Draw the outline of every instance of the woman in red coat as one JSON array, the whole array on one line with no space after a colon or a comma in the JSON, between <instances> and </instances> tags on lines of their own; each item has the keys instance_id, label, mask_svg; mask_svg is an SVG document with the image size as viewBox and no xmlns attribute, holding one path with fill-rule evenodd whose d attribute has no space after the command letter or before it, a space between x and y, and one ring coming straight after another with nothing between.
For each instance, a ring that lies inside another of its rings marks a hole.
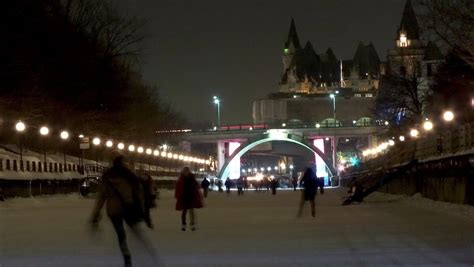
<instances>
[{"instance_id":1,"label":"woman in red coat","mask_svg":"<svg viewBox=\"0 0 474 267\"><path fill-rule=\"evenodd\" d=\"M191 172L189 168L185 167L182 171L180 176L176 185L175 193L176 203L176 210L181 210L182 212L181 218L182 224L182 231L186 231L186 216L188 209L190 214L190 224L192 232L196 229L194 209L198 209L203 207L203 202L200 190L199 189L199 185L195 177Z\"/></svg>"}]
</instances>

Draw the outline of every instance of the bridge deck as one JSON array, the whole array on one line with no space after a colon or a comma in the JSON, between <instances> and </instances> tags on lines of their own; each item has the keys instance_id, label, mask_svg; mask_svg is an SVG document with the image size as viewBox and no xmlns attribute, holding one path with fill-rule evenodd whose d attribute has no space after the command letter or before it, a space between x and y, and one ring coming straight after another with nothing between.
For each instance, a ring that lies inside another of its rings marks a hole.
<instances>
[{"instance_id":1,"label":"bridge deck","mask_svg":"<svg viewBox=\"0 0 474 267\"><path fill-rule=\"evenodd\" d=\"M330 137L334 136L339 137L362 137L372 135L374 135L379 127L338 127L336 128L302 128L280 129L269 129L272 131L282 131L310 138L321 137ZM269 130L267 129L259 129L257 130L230 130L208 131L200 131L183 133L184 139L193 142L205 142L221 140L244 140L257 138Z\"/></svg>"},{"instance_id":2,"label":"bridge deck","mask_svg":"<svg viewBox=\"0 0 474 267\"><path fill-rule=\"evenodd\" d=\"M167 266L346 266L471 266L474 262L473 208L454 205L448 205L416 199L397 196L384 196L377 194L370 196L365 204L343 207L339 205L343 190L327 190L325 195L317 197L317 217L312 219L307 212L301 219L294 218L300 193L291 191L279 191L275 197L266 192L259 193L249 192L243 197L214 193L206 200L206 207L198 212L199 228L197 232L181 232L178 212L174 211L174 201L171 191L163 192L158 209L152 212L157 228L153 231L145 231ZM0 227L2 239L0 243L0 257L2 266L122 266L118 247L109 222L105 218L101 225L102 231L92 237L85 224L91 211L93 200L70 196L29 199L14 199L0 205ZM155 266L150 261L150 257L130 234L130 246L136 266Z\"/></svg>"}]
</instances>

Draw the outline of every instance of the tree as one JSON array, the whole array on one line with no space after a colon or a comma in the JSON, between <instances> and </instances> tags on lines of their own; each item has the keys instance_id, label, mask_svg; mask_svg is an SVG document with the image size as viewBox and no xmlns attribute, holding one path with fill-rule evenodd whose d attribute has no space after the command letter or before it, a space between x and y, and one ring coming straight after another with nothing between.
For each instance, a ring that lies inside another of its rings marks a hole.
<instances>
[{"instance_id":1,"label":"tree","mask_svg":"<svg viewBox=\"0 0 474 267\"><path fill-rule=\"evenodd\" d=\"M146 85L137 70L136 65L139 59L139 48L143 35L140 28L143 23L135 18L123 16L107 1L85 0L18 0L7 1L6 14L1 18L0 28L5 35L0 45L0 111L3 119L21 119L30 124L46 124L53 128L66 127L71 131L75 130L87 134L105 134L119 138L137 140L153 140L156 129L177 128L177 123L182 123L181 117L162 101L155 87Z\"/></svg>"},{"instance_id":2,"label":"tree","mask_svg":"<svg viewBox=\"0 0 474 267\"><path fill-rule=\"evenodd\" d=\"M442 42L450 47L462 59L470 66L474 68L474 1L470 0L420 0L419 3L424 12L421 16L425 29L430 33L434 33Z\"/></svg>"},{"instance_id":3,"label":"tree","mask_svg":"<svg viewBox=\"0 0 474 267\"><path fill-rule=\"evenodd\" d=\"M420 123L423 118L428 100L431 94L427 80L421 77L421 71L418 63L409 58L402 63L405 73L386 75L381 78L378 95L377 95L375 111L377 121L383 122L387 121L391 124L391 129L396 132L405 130L406 126Z\"/></svg>"}]
</instances>

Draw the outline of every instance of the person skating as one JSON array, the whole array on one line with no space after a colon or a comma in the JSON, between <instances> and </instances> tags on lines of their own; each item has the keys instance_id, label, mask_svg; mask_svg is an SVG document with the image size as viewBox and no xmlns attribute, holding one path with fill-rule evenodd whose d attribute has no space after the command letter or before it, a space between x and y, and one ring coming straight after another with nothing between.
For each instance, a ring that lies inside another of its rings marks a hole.
<instances>
[{"instance_id":1,"label":"person skating","mask_svg":"<svg viewBox=\"0 0 474 267\"><path fill-rule=\"evenodd\" d=\"M218 191L219 192L223 192L222 185L223 187L223 183L221 179L218 179L217 183Z\"/></svg>"},{"instance_id":2,"label":"person skating","mask_svg":"<svg viewBox=\"0 0 474 267\"><path fill-rule=\"evenodd\" d=\"M309 201L311 206L311 214L314 218L315 216L315 197L317 193L318 183L317 177L316 176L314 172L311 168L307 168L300 182L300 186L302 186L304 190L303 191L301 200L297 216L301 218L303 209L305 201Z\"/></svg>"},{"instance_id":3,"label":"person skating","mask_svg":"<svg viewBox=\"0 0 474 267\"><path fill-rule=\"evenodd\" d=\"M194 175L187 166L183 169L176 185L175 193L176 203L176 210L182 211L181 218L182 227L182 231L186 231L186 217L189 210L190 217L190 225L192 231L196 230L196 220L195 216L194 209L198 209L203 207L203 202L201 194L199 189L199 185Z\"/></svg>"},{"instance_id":4,"label":"person skating","mask_svg":"<svg viewBox=\"0 0 474 267\"><path fill-rule=\"evenodd\" d=\"M225 184L226 189L226 193L229 194L230 194L230 190L232 186L232 182L229 177L226 179L224 186Z\"/></svg>"},{"instance_id":5,"label":"person skating","mask_svg":"<svg viewBox=\"0 0 474 267\"><path fill-rule=\"evenodd\" d=\"M125 266L132 266L131 255L127 244L125 231L123 222L125 221L134 231L138 236L135 226L141 221L145 220L150 229L152 225L149 214L145 214L146 209L145 206L145 199L143 187L140 178L133 173L128 167L124 157L119 155L113 161L112 167L105 172L102 177L99 185L96 203L91 218L93 229L97 229L101 217L100 214L102 208L106 203L106 208L107 214L112 223L119 241L119 245L124 261ZM139 238L144 241L140 235Z\"/></svg>"},{"instance_id":6,"label":"person skating","mask_svg":"<svg viewBox=\"0 0 474 267\"><path fill-rule=\"evenodd\" d=\"M297 191L298 179L298 177L296 173L293 173L292 178L292 183L294 191Z\"/></svg>"},{"instance_id":7,"label":"person skating","mask_svg":"<svg viewBox=\"0 0 474 267\"><path fill-rule=\"evenodd\" d=\"M270 183L271 183L272 194L275 195L276 193L277 188L279 187L279 183L277 179L275 178L273 178Z\"/></svg>"},{"instance_id":8,"label":"person skating","mask_svg":"<svg viewBox=\"0 0 474 267\"><path fill-rule=\"evenodd\" d=\"M206 176L201 183L201 187L203 190L204 199L205 197L206 199L208 194L210 183Z\"/></svg>"},{"instance_id":9,"label":"person skating","mask_svg":"<svg viewBox=\"0 0 474 267\"><path fill-rule=\"evenodd\" d=\"M244 189L244 176L243 178L242 176L238 178L237 183L238 194L239 196L244 194L243 187Z\"/></svg>"}]
</instances>

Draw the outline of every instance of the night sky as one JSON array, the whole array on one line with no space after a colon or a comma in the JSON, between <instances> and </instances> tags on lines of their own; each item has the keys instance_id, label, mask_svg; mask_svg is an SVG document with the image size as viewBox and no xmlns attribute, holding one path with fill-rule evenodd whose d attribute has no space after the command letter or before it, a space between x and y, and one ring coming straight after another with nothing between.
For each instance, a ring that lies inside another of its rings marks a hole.
<instances>
[{"instance_id":1,"label":"night sky","mask_svg":"<svg viewBox=\"0 0 474 267\"><path fill-rule=\"evenodd\" d=\"M266 1L248 0L231 1L213 0L187 1L181 0L116 0L131 14L147 20L146 32L148 36L145 42L140 66L145 81L158 86L161 95L178 110L184 113L190 121L211 121L215 119L215 109L211 101L214 94L222 98L222 124L251 122L252 99L265 97L268 93L276 91L282 68L281 57L291 18L294 17L302 46L309 39L318 53L325 51L329 46L333 48L337 56L343 59L351 59L359 41L373 42L382 60L385 59L386 50L392 47L396 30L400 21L405 0L330 0L294 1L270 0Z\"/></svg>"}]
</instances>

